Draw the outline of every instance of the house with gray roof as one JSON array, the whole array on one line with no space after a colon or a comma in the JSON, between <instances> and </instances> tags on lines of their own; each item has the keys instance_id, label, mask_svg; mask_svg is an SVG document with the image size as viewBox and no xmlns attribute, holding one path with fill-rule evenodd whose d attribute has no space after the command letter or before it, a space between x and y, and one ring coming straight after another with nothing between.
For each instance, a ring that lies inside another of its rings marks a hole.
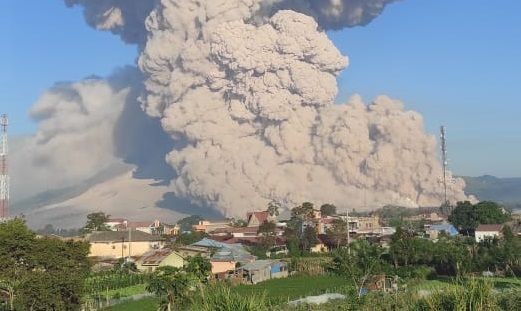
<instances>
[{"instance_id":1,"label":"house with gray roof","mask_svg":"<svg viewBox=\"0 0 521 311\"><path fill-rule=\"evenodd\" d=\"M207 248L211 253L210 261L212 266L212 273L218 278L225 278L227 273L232 273L236 269L237 265L243 265L255 261L256 257L252 255L240 244L228 244L205 238L191 245L194 247Z\"/></svg>"},{"instance_id":2,"label":"house with gray roof","mask_svg":"<svg viewBox=\"0 0 521 311\"><path fill-rule=\"evenodd\" d=\"M238 268L237 267L236 275L242 275L244 282L254 284L276 278L283 278L288 277L289 274L288 270L288 266L286 262L273 260L257 260L259 261L252 262Z\"/></svg>"}]
</instances>

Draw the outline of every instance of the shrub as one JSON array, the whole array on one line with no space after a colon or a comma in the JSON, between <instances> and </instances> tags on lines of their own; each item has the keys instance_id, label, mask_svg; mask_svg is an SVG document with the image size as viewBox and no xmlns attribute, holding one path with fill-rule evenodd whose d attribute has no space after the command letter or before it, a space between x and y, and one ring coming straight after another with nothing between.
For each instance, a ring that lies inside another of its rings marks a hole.
<instances>
[{"instance_id":1,"label":"shrub","mask_svg":"<svg viewBox=\"0 0 521 311\"><path fill-rule=\"evenodd\" d=\"M418 266L414 267L399 267L395 269L394 268L394 273L403 279L414 280L425 280L435 275L435 269L431 267L425 266Z\"/></svg>"},{"instance_id":2,"label":"shrub","mask_svg":"<svg viewBox=\"0 0 521 311\"><path fill-rule=\"evenodd\" d=\"M498 295L498 304L502 310L521 310L521 290L515 290L511 291L507 291L502 293Z\"/></svg>"},{"instance_id":3,"label":"shrub","mask_svg":"<svg viewBox=\"0 0 521 311\"><path fill-rule=\"evenodd\" d=\"M456 286L442 290L435 291L433 294L426 298L419 300L417 304L417 310L446 310L463 311L468 310L479 311L498 310L499 308L497 301L496 296L493 292L493 287L490 282L480 279L472 279L459 285L461 286Z\"/></svg>"},{"instance_id":4,"label":"shrub","mask_svg":"<svg viewBox=\"0 0 521 311\"><path fill-rule=\"evenodd\" d=\"M265 293L261 294L241 295L234 291L228 286L223 284L215 284L213 285L209 285L201 291L199 299L196 299L194 303L191 307L191 310L204 311L266 311L271 310Z\"/></svg>"}]
</instances>

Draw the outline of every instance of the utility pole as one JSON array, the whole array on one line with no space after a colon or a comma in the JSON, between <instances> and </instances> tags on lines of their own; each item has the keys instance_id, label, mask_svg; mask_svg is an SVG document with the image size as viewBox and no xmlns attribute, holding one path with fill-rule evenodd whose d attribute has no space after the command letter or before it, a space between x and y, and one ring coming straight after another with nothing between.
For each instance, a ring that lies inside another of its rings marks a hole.
<instances>
[{"instance_id":1,"label":"utility pole","mask_svg":"<svg viewBox=\"0 0 521 311\"><path fill-rule=\"evenodd\" d=\"M122 257L121 257L123 261L124 257L124 243L125 239L124 237L120 238L122 239L121 250Z\"/></svg>"},{"instance_id":2,"label":"utility pole","mask_svg":"<svg viewBox=\"0 0 521 311\"><path fill-rule=\"evenodd\" d=\"M131 240L132 242L131 237L131 226L128 227L128 231L129 247L129 253L128 255L127 262L130 262L131 256Z\"/></svg>"},{"instance_id":3,"label":"utility pole","mask_svg":"<svg viewBox=\"0 0 521 311\"><path fill-rule=\"evenodd\" d=\"M347 246L349 256L351 254L350 249L350 236L349 219L349 211L347 207L346 212L346 219L347 237Z\"/></svg>"},{"instance_id":4,"label":"utility pole","mask_svg":"<svg viewBox=\"0 0 521 311\"><path fill-rule=\"evenodd\" d=\"M8 171L8 131L7 131L9 123L7 114L5 114L0 117L0 221L5 220L9 218L9 201L10 197L9 192L10 192L9 185L10 181Z\"/></svg>"}]
</instances>

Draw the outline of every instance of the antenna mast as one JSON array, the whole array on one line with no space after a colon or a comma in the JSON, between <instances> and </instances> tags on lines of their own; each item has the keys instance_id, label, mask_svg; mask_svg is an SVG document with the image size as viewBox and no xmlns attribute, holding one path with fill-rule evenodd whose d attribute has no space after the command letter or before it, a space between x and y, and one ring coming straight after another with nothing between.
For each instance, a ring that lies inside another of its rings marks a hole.
<instances>
[{"instance_id":1,"label":"antenna mast","mask_svg":"<svg viewBox=\"0 0 521 311\"><path fill-rule=\"evenodd\" d=\"M442 154L443 176L444 198L444 200L443 205L448 206L449 204L447 196L447 180L448 160L447 155L446 134L446 130L445 126L441 126L440 128L441 134L441 148Z\"/></svg>"},{"instance_id":2,"label":"antenna mast","mask_svg":"<svg viewBox=\"0 0 521 311\"><path fill-rule=\"evenodd\" d=\"M6 220L9 216L9 186L8 163L8 134L7 130L9 122L8 121L8 116L5 114L0 117L0 220Z\"/></svg>"}]
</instances>

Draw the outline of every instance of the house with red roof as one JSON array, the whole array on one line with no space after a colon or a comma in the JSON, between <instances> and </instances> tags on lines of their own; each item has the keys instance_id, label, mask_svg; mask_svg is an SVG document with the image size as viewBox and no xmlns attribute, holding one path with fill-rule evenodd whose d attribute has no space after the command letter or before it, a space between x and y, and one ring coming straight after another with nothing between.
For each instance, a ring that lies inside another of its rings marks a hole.
<instances>
[{"instance_id":1,"label":"house with red roof","mask_svg":"<svg viewBox=\"0 0 521 311\"><path fill-rule=\"evenodd\" d=\"M256 211L254 212L248 212L247 215L247 227L258 227L265 222L272 221L275 219L269 215L268 211Z\"/></svg>"}]
</instances>

